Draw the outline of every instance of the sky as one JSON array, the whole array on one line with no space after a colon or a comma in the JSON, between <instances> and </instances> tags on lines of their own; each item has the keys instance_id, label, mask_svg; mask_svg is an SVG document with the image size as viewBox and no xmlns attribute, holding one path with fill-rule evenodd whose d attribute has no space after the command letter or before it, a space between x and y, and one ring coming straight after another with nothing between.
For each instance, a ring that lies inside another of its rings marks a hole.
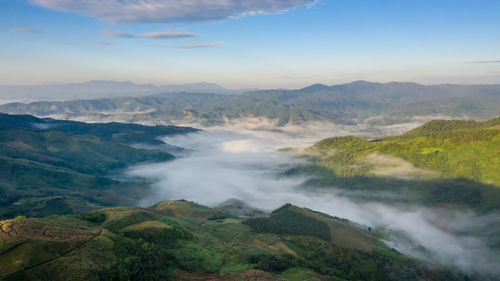
<instances>
[{"instance_id":1,"label":"sky","mask_svg":"<svg viewBox=\"0 0 500 281\"><path fill-rule=\"evenodd\" d=\"M393 81L411 81L427 84L454 83L467 84L500 83L500 1L494 0L265 0L0 0L0 85L25 85L76 82L95 80L131 81L137 83L169 84L211 82L230 88L297 88L316 83L335 84L359 80L384 82Z\"/></svg>"}]
</instances>

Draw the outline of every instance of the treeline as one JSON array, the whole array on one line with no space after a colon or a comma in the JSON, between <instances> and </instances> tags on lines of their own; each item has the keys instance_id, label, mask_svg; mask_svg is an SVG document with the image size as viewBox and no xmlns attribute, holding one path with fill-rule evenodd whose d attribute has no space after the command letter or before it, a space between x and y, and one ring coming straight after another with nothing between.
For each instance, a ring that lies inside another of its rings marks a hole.
<instances>
[{"instance_id":1,"label":"treeline","mask_svg":"<svg viewBox=\"0 0 500 281\"><path fill-rule=\"evenodd\" d=\"M285 205L285 208L282 208L272 213L269 217L248 219L244 223L251 227L254 232L261 233L271 233L283 235L289 234L314 236L324 240L330 241L331 237L328 224L325 222L303 214L296 211L291 210L289 205Z\"/></svg>"}]
</instances>

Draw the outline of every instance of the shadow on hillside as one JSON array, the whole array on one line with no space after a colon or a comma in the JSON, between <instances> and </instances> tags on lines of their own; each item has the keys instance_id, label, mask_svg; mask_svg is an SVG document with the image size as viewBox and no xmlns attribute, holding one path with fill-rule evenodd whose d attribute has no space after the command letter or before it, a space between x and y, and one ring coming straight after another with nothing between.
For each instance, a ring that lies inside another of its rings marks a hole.
<instances>
[{"instance_id":1,"label":"shadow on hillside","mask_svg":"<svg viewBox=\"0 0 500 281\"><path fill-rule=\"evenodd\" d=\"M304 185L305 188L313 189L314 188L335 188L347 194L355 199L368 200L391 201L395 203L402 203L417 204L426 206L447 205L459 207L467 207L480 212L500 211L500 188L490 185L463 178L449 179L431 179L423 180L403 179L387 177L354 176L350 177L345 177L337 175L331 170L327 168L315 165L306 165L290 169L285 172L285 176L313 175L314 177L307 181Z\"/></svg>"}]
</instances>

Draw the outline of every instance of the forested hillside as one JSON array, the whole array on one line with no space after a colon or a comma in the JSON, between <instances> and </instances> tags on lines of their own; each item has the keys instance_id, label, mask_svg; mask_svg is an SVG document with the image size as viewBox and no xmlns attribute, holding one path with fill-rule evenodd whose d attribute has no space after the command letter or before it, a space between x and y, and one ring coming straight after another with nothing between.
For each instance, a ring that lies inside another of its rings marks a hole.
<instances>
[{"instance_id":1,"label":"forested hillside","mask_svg":"<svg viewBox=\"0 0 500 281\"><path fill-rule=\"evenodd\" d=\"M403 159L414 165L415 169L406 171L407 176L427 176L433 178L466 178L488 184L500 186L500 129L500 117L485 122L467 121L454 121L438 120L429 122L401 136L367 141L354 137L340 137L322 140L309 150L323 155L321 163L335 170L339 175L348 176L365 175L381 173L383 165L394 165L398 163L391 163L391 158L384 159L384 155L393 156Z\"/></svg>"},{"instance_id":2,"label":"forested hillside","mask_svg":"<svg viewBox=\"0 0 500 281\"><path fill-rule=\"evenodd\" d=\"M110 178L110 172L135 164L148 161L164 161L173 159L172 155L164 151L139 149L129 146L134 143L162 143L155 138L165 135L191 132L195 130L190 128L157 126L152 127L130 124L109 123L105 124L94 124L48 119L41 119L31 116L25 116L0 114L0 217L7 218L19 215L40 216L87 211L99 207L119 204L129 204L134 201L138 195L147 191L147 184L140 182L121 182Z\"/></svg>"},{"instance_id":3,"label":"forested hillside","mask_svg":"<svg viewBox=\"0 0 500 281\"><path fill-rule=\"evenodd\" d=\"M6 281L15 280L149 280L361 280L463 280L464 275L444 267L408 257L388 247L378 238L369 231L349 222L288 204L273 212L269 218L245 219L225 216L213 209L187 201L165 201L148 208L109 208L82 215L59 216L40 219L19 218L15 220L0 221L0 278Z\"/></svg>"},{"instance_id":4,"label":"forested hillside","mask_svg":"<svg viewBox=\"0 0 500 281\"><path fill-rule=\"evenodd\" d=\"M352 136L324 139L305 151L304 155L313 159L315 165L291 169L288 174L315 174L319 177L310 180L311 184L321 187L334 186L348 190L362 190L367 191L356 195L362 198L376 198L381 191L396 192L399 196L379 199L400 202L416 203L431 206L446 204L451 206L471 208L483 212L499 209L500 195L500 179L498 171L500 170L500 117L483 122L469 121L450 121L440 120L432 121L407 133L399 136L380 139L365 140Z\"/></svg>"}]
</instances>

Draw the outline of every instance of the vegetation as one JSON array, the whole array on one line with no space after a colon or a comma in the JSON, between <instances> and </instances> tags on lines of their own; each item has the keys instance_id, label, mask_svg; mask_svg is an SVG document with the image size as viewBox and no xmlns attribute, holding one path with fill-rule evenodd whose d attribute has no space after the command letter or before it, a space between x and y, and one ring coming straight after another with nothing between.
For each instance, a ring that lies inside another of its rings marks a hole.
<instances>
[{"instance_id":1,"label":"vegetation","mask_svg":"<svg viewBox=\"0 0 500 281\"><path fill-rule=\"evenodd\" d=\"M215 221L219 220L223 220L230 217L231 216L226 213L218 212L214 214L209 217L208 216L208 220L215 220Z\"/></svg>"},{"instance_id":2,"label":"vegetation","mask_svg":"<svg viewBox=\"0 0 500 281\"><path fill-rule=\"evenodd\" d=\"M485 122L465 121L432 121L420 127L398 137L391 137L380 140L364 141L355 137L345 137L325 139L310 148L308 152L319 155L319 161L320 165L330 168L338 175L343 177L366 176L391 176L405 178L450 179L463 178L491 185L500 186L500 137L500 117ZM407 162L397 161L401 158Z\"/></svg>"},{"instance_id":3,"label":"vegetation","mask_svg":"<svg viewBox=\"0 0 500 281\"><path fill-rule=\"evenodd\" d=\"M264 233L286 234L305 235L309 235L317 237L324 240L330 241L331 238L329 228L325 222L305 215L301 212L295 211L290 205L286 205L281 208L273 212L269 217L248 219L245 223L251 227L254 231Z\"/></svg>"},{"instance_id":4,"label":"vegetation","mask_svg":"<svg viewBox=\"0 0 500 281\"><path fill-rule=\"evenodd\" d=\"M111 266L96 270L99 280L106 281L137 280L142 280L146 281L153 280L175 280L174 261L174 257L171 255L166 247L140 239L133 240L118 236L114 242L114 251L118 256Z\"/></svg>"},{"instance_id":5,"label":"vegetation","mask_svg":"<svg viewBox=\"0 0 500 281\"><path fill-rule=\"evenodd\" d=\"M500 132L498 125L500 117L485 122L467 121L433 121L400 136L367 141L353 136L324 139L305 151L304 155L313 159L313 164L296 167L287 171L286 175L315 175L308 181L308 185L320 188L329 188L333 186L343 191L344 195L363 200L402 204L416 204L428 206L444 205L449 207L473 209L482 213L499 210L500 194L500 180L498 172L500 168Z\"/></svg>"},{"instance_id":6,"label":"vegetation","mask_svg":"<svg viewBox=\"0 0 500 281\"><path fill-rule=\"evenodd\" d=\"M6 280L173 280L188 272L198 281L213 278L217 280L238 280L249 274L267 274L268 278L284 278L296 281L299 275L306 279L335 280L422 280L429 276L441 280L461 280L455 272L436 267L428 267L425 262L409 258L389 248L369 233L348 222L288 204L275 211L268 217L260 220L232 218L217 221L209 220L210 214L219 214L213 209L186 201L167 201L146 209L117 207L105 209L80 216L55 216L42 219L29 219L22 225L12 221L1 221L17 229L16 235L25 240L20 240L15 236L0 236L1 248L12 248L17 250L0 252L0 278ZM271 230L278 230L281 234L275 234L267 228L260 232L258 225L266 220L265 225L272 225ZM38 234L32 229L50 229L50 235ZM277 222L277 217L296 226L289 228ZM339 234L352 240L336 240L328 238ZM200 217L200 211L207 213Z\"/></svg>"},{"instance_id":7,"label":"vegetation","mask_svg":"<svg viewBox=\"0 0 500 281\"><path fill-rule=\"evenodd\" d=\"M106 219L106 214L102 212L96 211L93 212L80 215L80 218L87 221L94 223L99 224L103 223Z\"/></svg>"},{"instance_id":8,"label":"vegetation","mask_svg":"<svg viewBox=\"0 0 500 281\"><path fill-rule=\"evenodd\" d=\"M130 124L109 123L105 124L90 124L78 122L41 119L32 116L0 114L0 218L11 218L21 214L30 217L85 212L101 207L122 204L129 204L146 191L147 183L139 181L116 181L109 176L112 172L134 164L150 161L164 161L173 159L172 155L164 151L139 149L129 146L134 143L158 143L157 137L164 135L189 132L195 130L188 128L158 126L152 127Z\"/></svg>"}]
</instances>

